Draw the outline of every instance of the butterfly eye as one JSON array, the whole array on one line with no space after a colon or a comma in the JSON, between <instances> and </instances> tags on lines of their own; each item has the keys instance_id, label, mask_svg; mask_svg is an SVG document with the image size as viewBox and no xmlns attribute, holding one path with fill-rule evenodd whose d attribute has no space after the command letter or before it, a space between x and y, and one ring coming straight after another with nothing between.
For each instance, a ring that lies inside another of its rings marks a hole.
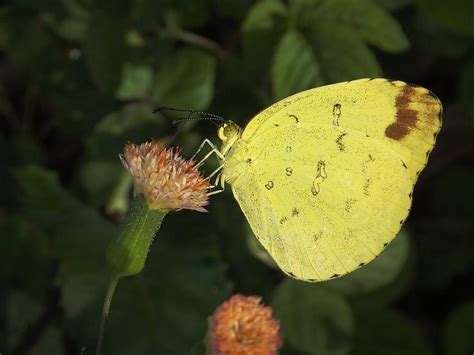
<instances>
[{"instance_id":1,"label":"butterfly eye","mask_svg":"<svg viewBox=\"0 0 474 355\"><path fill-rule=\"evenodd\" d=\"M238 126L232 123L224 123L218 130L218 137L224 142L225 142L239 134L239 130Z\"/></svg>"},{"instance_id":2,"label":"butterfly eye","mask_svg":"<svg viewBox=\"0 0 474 355\"><path fill-rule=\"evenodd\" d=\"M226 128L228 125L229 124L224 124L218 128L218 136L223 142L227 141L228 137L226 134Z\"/></svg>"}]
</instances>

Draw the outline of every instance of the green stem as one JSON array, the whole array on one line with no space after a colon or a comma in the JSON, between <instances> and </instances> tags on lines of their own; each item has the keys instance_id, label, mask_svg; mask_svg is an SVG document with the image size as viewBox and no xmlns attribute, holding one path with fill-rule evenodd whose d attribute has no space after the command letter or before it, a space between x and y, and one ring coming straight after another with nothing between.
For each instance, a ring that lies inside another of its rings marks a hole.
<instances>
[{"instance_id":1,"label":"green stem","mask_svg":"<svg viewBox=\"0 0 474 355\"><path fill-rule=\"evenodd\" d=\"M164 29L158 29L158 34L160 34L171 37L180 41L203 48L215 54L218 58L222 58L226 56L226 51L216 42L208 38L202 36L195 33L176 28L166 28Z\"/></svg>"},{"instance_id":2,"label":"green stem","mask_svg":"<svg viewBox=\"0 0 474 355\"><path fill-rule=\"evenodd\" d=\"M150 210L143 195L138 195L134 200L128 211L124 221L122 222L118 236L109 246L107 253L107 260L109 265L116 274L122 276L128 276L137 274L142 271L151 245L155 234L160 227L164 217L168 212L168 210Z\"/></svg>"},{"instance_id":3,"label":"green stem","mask_svg":"<svg viewBox=\"0 0 474 355\"><path fill-rule=\"evenodd\" d=\"M142 195L138 195L133 201L122 223L117 237L109 246L107 252L107 262L112 271L112 275L109 282L104 300L98 341L96 351L96 355L101 355L105 324L108 317L111 301L118 282L121 277L134 275L141 272L145 264L147 256L155 234L160 227L163 219L169 210L150 210L145 199Z\"/></svg>"},{"instance_id":4,"label":"green stem","mask_svg":"<svg viewBox=\"0 0 474 355\"><path fill-rule=\"evenodd\" d=\"M103 304L101 320L100 326L99 335L96 351L96 355L101 355L102 344L104 335L105 325L106 321L108 317L112 298L117 285L120 278L117 274L113 274L109 281Z\"/></svg>"}]
</instances>

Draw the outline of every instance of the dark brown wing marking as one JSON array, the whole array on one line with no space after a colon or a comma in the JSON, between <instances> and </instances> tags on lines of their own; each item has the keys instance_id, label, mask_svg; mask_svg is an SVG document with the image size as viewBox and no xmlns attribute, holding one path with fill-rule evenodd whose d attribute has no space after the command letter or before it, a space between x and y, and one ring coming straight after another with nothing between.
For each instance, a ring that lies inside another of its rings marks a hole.
<instances>
[{"instance_id":1,"label":"dark brown wing marking","mask_svg":"<svg viewBox=\"0 0 474 355\"><path fill-rule=\"evenodd\" d=\"M415 89L411 86L405 85L400 95L396 97L395 103L397 111L396 112L396 118L395 122L391 124L387 127L385 131L385 135L389 138L396 140L400 140L404 138L416 125L418 119L417 115L417 111L407 107L412 100L412 98L415 94Z\"/></svg>"}]
</instances>

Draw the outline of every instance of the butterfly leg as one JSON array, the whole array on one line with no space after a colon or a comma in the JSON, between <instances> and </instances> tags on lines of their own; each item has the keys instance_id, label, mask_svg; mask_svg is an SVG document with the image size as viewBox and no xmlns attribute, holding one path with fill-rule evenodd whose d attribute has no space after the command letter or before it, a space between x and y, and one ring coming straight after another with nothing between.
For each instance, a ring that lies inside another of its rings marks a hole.
<instances>
[{"instance_id":1,"label":"butterfly leg","mask_svg":"<svg viewBox=\"0 0 474 355\"><path fill-rule=\"evenodd\" d=\"M216 154L222 161L224 160L224 156L222 154L216 147L212 145L213 149L205 155L205 156L200 162L196 164L197 169L198 168L203 165L206 160L213 154Z\"/></svg>"},{"instance_id":2,"label":"butterfly leg","mask_svg":"<svg viewBox=\"0 0 474 355\"><path fill-rule=\"evenodd\" d=\"M212 186L213 188L220 185L221 189L207 193L210 195L216 194L224 191L225 187L225 180L223 177L221 170L223 167L224 156L216 146L209 140L205 139L191 159L194 159L197 155L203 148L207 143L211 147L211 151L209 152L195 165L197 168L203 165L206 160L213 154L215 154L221 160L222 164L213 172L208 177L211 178L219 172L214 183Z\"/></svg>"},{"instance_id":3,"label":"butterfly leg","mask_svg":"<svg viewBox=\"0 0 474 355\"><path fill-rule=\"evenodd\" d=\"M210 143L211 142L207 139L205 139L201 144L195 153L190 159L190 160L194 160L197 155L203 148L206 143Z\"/></svg>"},{"instance_id":4,"label":"butterfly leg","mask_svg":"<svg viewBox=\"0 0 474 355\"><path fill-rule=\"evenodd\" d=\"M211 195L223 192L225 190L225 186L223 182L224 182L222 178L222 172L219 171L223 168L224 165L223 164L220 166L213 172L209 175L209 178L211 178L216 174L219 172L221 172L217 175L217 176L212 187L213 188L218 186L221 185L221 188L218 190L213 191L207 195Z\"/></svg>"},{"instance_id":5,"label":"butterfly leg","mask_svg":"<svg viewBox=\"0 0 474 355\"><path fill-rule=\"evenodd\" d=\"M207 143L212 149L211 152L203 159L202 159L200 163L206 160L212 153L216 153L217 156L219 156L219 158L223 159L223 157L219 150L209 139L205 139L201 144L195 153L191 158L193 161L198 154L204 147Z\"/></svg>"},{"instance_id":6,"label":"butterfly leg","mask_svg":"<svg viewBox=\"0 0 474 355\"><path fill-rule=\"evenodd\" d=\"M211 178L219 172L224 166L223 164L219 166L215 171L211 173L208 177ZM216 182L220 179L220 173L217 177Z\"/></svg>"},{"instance_id":7,"label":"butterfly leg","mask_svg":"<svg viewBox=\"0 0 474 355\"><path fill-rule=\"evenodd\" d=\"M220 193L224 191L225 190L223 187L222 189L216 190L206 194L208 195L208 196Z\"/></svg>"}]
</instances>

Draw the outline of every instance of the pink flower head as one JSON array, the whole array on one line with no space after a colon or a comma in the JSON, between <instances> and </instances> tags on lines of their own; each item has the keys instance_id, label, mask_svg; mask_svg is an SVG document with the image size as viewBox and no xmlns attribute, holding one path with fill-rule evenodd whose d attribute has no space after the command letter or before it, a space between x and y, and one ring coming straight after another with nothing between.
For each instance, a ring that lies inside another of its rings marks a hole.
<instances>
[{"instance_id":1,"label":"pink flower head","mask_svg":"<svg viewBox=\"0 0 474 355\"><path fill-rule=\"evenodd\" d=\"M143 194L150 209L173 210L187 209L205 212L207 211L202 207L208 205L209 180L203 177L201 173L196 167L194 161L186 160L181 157L177 149L166 147L155 141L151 141L138 145L130 143L125 145L124 152L120 157L123 165L131 174L133 178L135 193Z\"/></svg>"}]
</instances>

